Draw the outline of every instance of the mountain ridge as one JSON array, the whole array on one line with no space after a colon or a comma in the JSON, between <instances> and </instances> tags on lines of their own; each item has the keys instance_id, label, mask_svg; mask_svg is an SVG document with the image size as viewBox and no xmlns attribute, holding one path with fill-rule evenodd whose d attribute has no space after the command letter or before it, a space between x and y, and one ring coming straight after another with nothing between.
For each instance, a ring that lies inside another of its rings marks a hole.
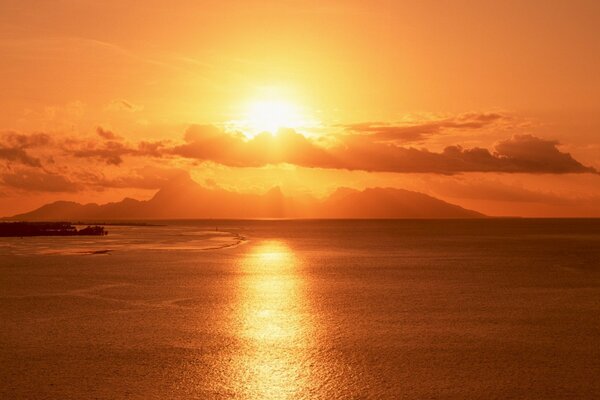
<instances>
[{"instance_id":1,"label":"mountain ridge","mask_svg":"<svg viewBox=\"0 0 600 400\"><path fill-rule=\"evenodd\" d=\"M122 201L103 204L92 203L82 204L71 201L58 201L46 204L34 210L1 219L17 221L89 220L183 219L200 219L221 218L225 219L248 218L441 218L481 218L485 215L433 197L423 193L402 189L375 187L362 190L340 187L323 200L311 198L295 198L285 196L279 187L274 187L263 194L254 194L233 192L220 188L205 188L188 177L175 179L156 192L149 200L138 200L126 197Z\"/></svg>"}]
</instances>

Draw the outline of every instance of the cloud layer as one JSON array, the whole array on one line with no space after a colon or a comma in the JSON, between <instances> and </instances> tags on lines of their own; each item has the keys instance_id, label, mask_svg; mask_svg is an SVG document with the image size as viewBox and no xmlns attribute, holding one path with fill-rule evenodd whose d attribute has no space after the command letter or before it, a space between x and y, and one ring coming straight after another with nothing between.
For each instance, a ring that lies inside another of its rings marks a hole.
<instances>
[{"instance_id":1,"label":"cloud layer","mask_svg":"<svg viewBox=\"0 0 600 400\"><path fill-rule=\"evenodd\" d=\"M470 131L484 129L507 119L507 117L499 113L466 113L453 118L448 118L420 123L402 124L404 125L379 122L375 123L363 123L342 125L349 133L370 135L370 139L382 141L415 142L425 140L431 136L441 134L448 131L455 130Z\"/></svg>"},{"instance_id":2,"label":"cloud layer","mask_svg":"<svg viewBox=\"0 0 600 400\"><path fill-rule=\"evenodd\" d=\"M50 135L39 133L28 135L11 132L5 132L0 135L0 160L3 160L14 163L18 163L33 167L41 167L42 165L40 160L29 153L29 149L33 149L41 147L45 147L51 144Z\"/></svg>"},{"instance_id":3,"label":"cloud layer","mask_svg":"<svg viewBox=\"0 0 600 400\"><path fill-rule=\"evenodd\" d=\"M302 167L356 171L406 173L424 173L448 175L473 172L488 173L564 174L569 173L598 173L594 168L584 165L567 153L560 150L558 142L524 134L499 141L492 148L449 146L439 151L404 144L407 140L440 134L450 129L471 130L483 129L506 118L499 114L472 114L410 126L396 126L365 123L347 126L327 137L308 137L290 129L282 129L275 135L265 132L250 138L240 132L228 132L211 125L189 125L181 140L130 141L110 130L98 127L95 134L84 138L59 136L53 137L44 133L25 134L6 132L0 134L0 185L23 190L53 192L72 192L87 187L126 187L153 188L178 171L177 164L183 162L209 162L235 168L263 167L268 165L289 164ZM127 159L132 161L128 165L128 172L124 174L123 165ZM160 168L150 172L146 167L152 163ZM107 175L104 169L113 169Z\"/></svg>"},{"instance_id":4,"label":"cloud layer","mask_svg":"<svg viewBox=\"0 0 600 400\"><path fill-rule=\"evenodd\" d=\"M596 172L593 168L585 166L573 158L570 154L558 150L558 142L527 135L516 135L509 139L498 142L493 150L478 147L464 148L458 145L449 146L439 153L422 148L408 147L380 141L377 135L344 135L336 146L328 147L291 130L281 130L276 136L266 133L260 134L249 140L240 134L231 134L210 126L192 126L187 131L184 144L163 150L173 155L237 167L255 167L270 164L287 163L305 167L342 169L378 172L454 174L468 172L547 173L555 174Z\"/></svg>"}]
</instances>

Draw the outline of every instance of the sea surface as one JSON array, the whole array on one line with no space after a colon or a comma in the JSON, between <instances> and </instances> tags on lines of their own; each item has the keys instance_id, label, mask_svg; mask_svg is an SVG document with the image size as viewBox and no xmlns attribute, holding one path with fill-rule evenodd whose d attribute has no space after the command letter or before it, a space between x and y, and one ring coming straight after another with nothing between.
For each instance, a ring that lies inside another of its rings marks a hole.
<instances>
[{"instance_id":1,"label":"sea surface","mask_svg":"<svg viewBox=\"0 0 600 400\"><path fill-rule=\"evenodd\" d=\"M542 399L600 399L600 220L485 219L479 220L300 221L288 220L233 221L166 221L163 226L108 226L108 237L0 238L0 399Z\"/></svg>"}]
</instances>

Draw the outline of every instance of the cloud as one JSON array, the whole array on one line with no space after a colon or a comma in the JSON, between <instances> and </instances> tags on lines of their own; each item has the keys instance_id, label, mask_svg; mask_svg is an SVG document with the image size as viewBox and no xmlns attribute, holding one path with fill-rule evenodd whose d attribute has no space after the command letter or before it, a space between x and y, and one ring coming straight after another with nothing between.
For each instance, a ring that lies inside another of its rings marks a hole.
<instances>
[{"instance_id":1,"label":"cloud","mask_svg":"<svg viewBox=\"0 0 600 400\"><path fill-rule=\"evenodd\" d=\"M58 174L35 170L19 170L21 171L0 174L0 181L4 186L28 191L43 192L75 192L81 189L81 185L70 180L64 176Z\"/></svg>"},{"instance_id":2,"label":"cloud","mask_svg":"<svg viewBox=\"0 0 600 400\"><path fill-rule=\"evenodd\" d=\"M111 131L97 126L96 133L103 141L90 138L83 138L65 137L52 139L49 135L44 133L24 134L12 132L0 133L0 160L5 160L11 163L16 163L32 167L43 167L40 158L30 152L38 152L45 153L44 159L50 164L54 163L58 154L69 157L94 159L109 165L122 165L125 156L151 157L158 158L168 155L166 148L168 141L141 141L137 143L125 142L123 138Z\"/></svg>"},{"instance_id":3,"label":"cloud","mask_svg":"<svg viewBox=\"0 0 600 400\"><path fill-rule=\"evenodd\" d=\"M574 172L596 172L593 168L584 166L573 158L570 154L561 152L557 147L560 144L556 141L540 139L531 135L515 135L513 138L499 142L495 147L497 154L501 157L509 162L509 167L517 171L524 170L534 172L557 173L555 174ZM510 170L506 172L514 172Z\"/></svg>"},{"instance_id":4,"label":"cloud","mask_svg":"<svg viewBox=\"0 0 600 400\"><path fill-rule=\"evenodd\" d=\"M110 165L120 165L123 161L123 156L132 153L132 150L124 143L113 141L107 141L101 146L97 146L96 143L89 142L84 146L71 151L72 155L79 158L95 158L103 161Z\"/></svg>"},{"instance_id":5,"label":"cloud","mask_svg":"<svg viewBox=\"0 0 600 400\"><path fill-rule=\"evenodd\" d=\"M388 123L374 122L343 125L346 130L352 133L365 134L374 140L412 142L421 141L433 135L437 135L442 133L446 130L454 129L467 130L475 130L484 128L508 118L501 113L466 113L453 118L444 119L416 124L393 125Z\"/></svg>"},{"instance_id":6,"label":"cloud","mask_svg":"<svg viewBox=\"0 0 600 400\"><path fill-rule=\"evenodd\" d=\"M48 134L39 133L28 135L11 132L5 132L0 135L0 159L33 167L41 167L42 165L39 159L29 154L28 149L36 148L46 146L50 144L51 140Z\"/></svg>"},{"instance_id":7,"label":"cloud","mask_svg":"<svg viewBox=\"0 0 600 400\"><path fill-rule=\"evenodd\" d=\"M18 148L7 148L0 145L0 159L6 160L10 162L16 162L35 167L41 167L41 163L40 160L29 155L25 150Z\"/></svg>"},{"instance_id":8,"label":"cloud","mask_svg":"<svg viewBox=\"0 0 600 400\"><path fill-rule=\"evenodd\" d=\"M86 171L87 172L77 174L77 178L85 187L92 188L131 188L152 190L161 188L167 183L174 179L184 176L189 176L188 172L178 168L165 168L149 166L137 168L128 171L124 174L111 177L108 177L101 173Z\"/></svg>"},{"instance_id":9,"label":"cloud","mask_svg":"<svg viewBox=\"0 0 600 400\"><path fill-rule=\"evenodd\" d=\"M143 162L153 159L171 160L162 162L172 165L182 160L205 161L232 167L260 167L268 165L287 164L310 168L339 169L355 171L410 173L457 174L471 172L552 174L579 173L599 173L594 169L579 162L568 153L560 150L558 142L529 135L516 135L509 139L499 141L493 148L449 146L440 151L403 145L395 141L381 140L381 135L360 133L329 136L334 140L307 137L291 129L282 129L276 135L262 133L250 138L239 132L228 132L211 125L191 125L186 131L182 141L150 141L130 142L99 126L95 133L101 138L74 138L52 139L46 134L23 135L14 133L3 134L0 143L0 158L12 163L18 163L32 167L42 167L39 156L44 154L46 160L61 154L61 165L80 163L72 158L94 160L110 166L122 166L126 157L137 158ZM432 127L422 128L431 132L452 127L479 127L502 118L500 114L466 114L450 120L439 121ZM83 162L84 168L102 168L87 162ZM54 163L54 169L59 170L60 165Z\"/></svg>"},{"instance_id":10,"label":"cloud","mask_svg":"<svg viewBox=\"0 0 600 400\"><path fill-rule=\"evenodd\" d=\"M127 188L153 190L159 189L169 182L179 177L189 177L189 172L179 168L167 168L151 166L145 166L140 168L135 168L124 171L117 175L106 174L101 171L89 169L80 170L74 169L64 169L60 172L47 171L43 169L24 167L19 168L14 171L5 171L0 173L0 185L7 188L37 192L75 192L89 190L97 191L109 188Z\"/></svg>"},{"instance_id":11,"label":"cloud","mask_svg":"<svg viewBox=\"0 0 600 400\"><path fill-rule=\"evenodd\" d=\"M394 143L381 142L371 136L361 135L345 136L340 144L330 149L319 145L293 130L282 130L275 136L265 133L248 140L239 133L230 134L214 127L204 126L191 126L185 136L186 143L171 149L172 154L204 161L210 161L234 167L257 167L269 164L288 163L306 167L330 168L376 172L427 173L450 174L469 172L542 173L560 174L565 173L597 173L593 168L584 166L567 153L560 152L556 141L542 139L529 135L517 135L510 139L497 143L494 151L478 147L467 149L457 145L446 147L442 152L434 152L424 149L400 146Z\"/></svg>"},{"instance_id":12,"label":"cloud","mask_svg":"<svg viewBox=\"0 0 600 400\"><path fill-rule=\"evenodd\" d=\"M97 135L104 139L109 140L119 140L122 139L113 132L109 130L106 130L101 127L97 127L96 131Z\"/></svg>"},{"instance_id":13,"label":"cloud","mask_svg":"<svg viewBox=\"0 0 600 400\"><path fill-rule=\"evenodd\" d=\"M283 129L275 136L265 132L260 134L249 140L239 132L228 133L212 126L190 126L185 135L185 144L174 147L172 153L179 156L206 161L211 161L233 167L258 167L270 164L289 163L304 166L311 166L316 162L324 167L335 167L334 160L326 161L331 158L325 150L315 145L304 136L289 129Z\"/></svg>"},{"instance_id":14,"label":"cloud","mask_svg":"<svg viewBox=\"0 0 600 400\"><path fill-rule=\"evenodd\" d=\"M124 156L152 157L159 158L169 154L165 149L166 142L160 141L149 142L144 141L134 144L123 142L119 137L108 131L98 128L97 133L101 136L108 139L100 143L96 141L88 141L69 140L65 150L67 154L79 158L90 158L98 160L110 165L122 165Z\"/></svg>"},{"instance_id":15,"label":"cloud","mask_svg":"<svg viewBox=\"0 0 600 400\"><path fill-rule=\"evenodd\" d=\"M34 133L29 135L13 132L5 132L2 136L2 141L7 144L14 147L23 148L32 148L44 146L48 145L51 141L50 135L43 133Z\"/></svg>"}]
</instances>

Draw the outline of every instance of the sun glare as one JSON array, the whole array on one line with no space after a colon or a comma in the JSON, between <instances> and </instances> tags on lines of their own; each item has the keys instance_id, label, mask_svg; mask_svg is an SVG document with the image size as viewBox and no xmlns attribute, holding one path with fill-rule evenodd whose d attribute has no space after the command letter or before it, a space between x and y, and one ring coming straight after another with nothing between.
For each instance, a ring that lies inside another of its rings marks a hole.
<instances>
[{"instance_id":1,"label":"sun glare","mask_svg":"<svg viewBox=\"0 0 600 400\"><path fill-rule=\"evenodd\" d=\"M260 132L267 131L275 135L280 128L297 128L303 125L304 120L297 106L288 102L280 100L263 100L250 103L247 109L244 122L248 129L252 130L255 134Z\"/></svg>"}]
</instances>

